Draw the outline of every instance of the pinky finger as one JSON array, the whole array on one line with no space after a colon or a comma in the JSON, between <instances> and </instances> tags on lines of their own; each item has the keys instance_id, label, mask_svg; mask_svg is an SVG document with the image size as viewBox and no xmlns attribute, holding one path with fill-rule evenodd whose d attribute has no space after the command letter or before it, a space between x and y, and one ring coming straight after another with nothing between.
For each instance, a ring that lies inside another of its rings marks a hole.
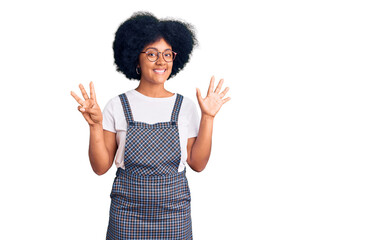
<instances>
[{"instance_id":1,"label":"pinky finger","mask_svg":"<svg viewBox=\"0 0 376 240\"><path fill-rule=\"evenodd\" d=\"M229 101L230 100L232 99L229 97L227 97L227 98L223 100L222 104L223 104Z\"/></svg>"},{"instance_id":2,"label":"pinky finger","mask_svg":"<svg viewBox=\"0 0 376 240\"><path fill-rule=\"evenodd\" d=\"M84 107L80 105L77 107L78 111L83 112L86 110L83 108Z\"/></svg>"},{"instance_id":3,"label":"pinky finger","mask_svg":"<svg viewBox=\"0 0 376 240\"><path fill-rule=\"evenodd\" d=\"M226 95L229 90L229 87L226 87L224 91L220 93L220 98L222 98Z\"/></svg>"}]
</instances>

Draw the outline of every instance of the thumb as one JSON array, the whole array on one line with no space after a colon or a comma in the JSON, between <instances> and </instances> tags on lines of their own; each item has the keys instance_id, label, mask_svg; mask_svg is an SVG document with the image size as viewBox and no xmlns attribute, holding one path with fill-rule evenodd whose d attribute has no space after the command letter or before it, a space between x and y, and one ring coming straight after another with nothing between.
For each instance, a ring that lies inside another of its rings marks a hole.
<instances>
[{"instance_id":1,"label":"thumb","mask_svg":"<svg viewBox=\"0 0 376 240\"><path fill-rule=\"evenodd\" d=\"M201 104L203 100L202 96L201 95L200 89L198 88L196 88L196 94L199 104Z\"/></svg>"}]
</instances>

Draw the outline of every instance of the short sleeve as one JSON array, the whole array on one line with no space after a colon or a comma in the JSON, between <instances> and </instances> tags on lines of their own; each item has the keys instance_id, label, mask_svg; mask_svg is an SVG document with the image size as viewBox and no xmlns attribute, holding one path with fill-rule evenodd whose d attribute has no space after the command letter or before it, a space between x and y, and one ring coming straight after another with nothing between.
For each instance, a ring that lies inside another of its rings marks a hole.
<instances>
[{"instance_id":1,"label":"short sleeve","mask_svg":"<svg viewBox=\"0 0 376 240\"><path fill-rule=\"evenodd\" d=\"M106 105L104 108L102 115L103 115L103 129L108 131L116 133L115 125L114 110L114 102L112 98Z\"/></svg>"},{"instance_id":2,"label":"short sleeve","mask_svg":"<svg viewBox=\"0 0 376 240\"><path fill-rule=\"evenodd\" d=\"M190 101L190 119L188 129L188 138L196 137L198 136L199 126L199 119L198 112L196 106L193 102L194 101Z\"/></svg>"}]
</instances>

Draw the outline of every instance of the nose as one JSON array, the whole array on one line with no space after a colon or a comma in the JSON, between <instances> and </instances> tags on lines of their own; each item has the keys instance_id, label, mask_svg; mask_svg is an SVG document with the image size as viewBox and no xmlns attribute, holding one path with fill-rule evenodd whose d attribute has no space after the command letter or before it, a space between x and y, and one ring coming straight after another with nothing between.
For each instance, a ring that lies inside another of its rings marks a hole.
<instances>
[{"instance_id":1,"label":"nose","mask_svg":"<svg viewBox=\"0 0 376 240\"><path fill-rule=\"evenodd\" d=\"M163 65L167 63L164 59L161 52L158 52L158 58L156 62L157 65Z\"/></svg>"}]
</instances>

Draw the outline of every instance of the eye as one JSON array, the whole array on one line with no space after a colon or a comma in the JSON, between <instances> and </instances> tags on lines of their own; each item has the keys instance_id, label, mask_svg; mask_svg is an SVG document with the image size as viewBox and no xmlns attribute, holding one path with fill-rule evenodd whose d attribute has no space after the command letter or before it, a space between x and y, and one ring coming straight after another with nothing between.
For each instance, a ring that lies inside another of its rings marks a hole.
<instances>
[{"instance_id":1,"label":"eye","mask_svg":"<svg viewBox=\"0 0 376 240\"><path fill-rule=\"evenodd\" d=\"M171 50L167 50L163 53L164 55L164 57L168 58L172 58L172 51Z\"/></svg>"}]
</instances>

